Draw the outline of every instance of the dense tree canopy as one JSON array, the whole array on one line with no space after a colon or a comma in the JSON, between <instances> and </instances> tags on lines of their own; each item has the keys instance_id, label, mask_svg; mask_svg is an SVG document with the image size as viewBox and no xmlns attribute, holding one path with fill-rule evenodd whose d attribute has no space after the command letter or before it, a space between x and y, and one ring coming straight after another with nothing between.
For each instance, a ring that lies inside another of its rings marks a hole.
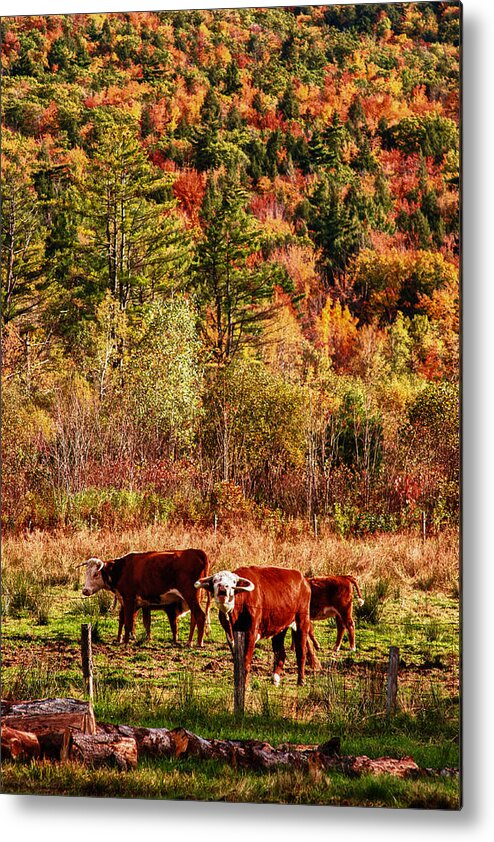
<instances>
[{"instance_id":1,"label":"dense tree canopy","mask_svg":"<svg viewBox=\"0 0 494 842\"><path fill-rule=\"evenodd\" d=\"M139 487L198 510L219 482L237 484L248 497L289 514L372 509L403 523L422 505L441 522L456 515L457 442L452 433L459 365L459 4L426 2L1 18L2 103L2 282L4 462L13 493L5 495L4 520L11 527L62 521L70 509L61 498L85 487ZM412 435L422 443L412 460L405 440ZM426 444L444 443L435 462ZM414 487L414 505L396 490ZM18 417L30 419L19 438Z\"/></svg>"}]
</instances>

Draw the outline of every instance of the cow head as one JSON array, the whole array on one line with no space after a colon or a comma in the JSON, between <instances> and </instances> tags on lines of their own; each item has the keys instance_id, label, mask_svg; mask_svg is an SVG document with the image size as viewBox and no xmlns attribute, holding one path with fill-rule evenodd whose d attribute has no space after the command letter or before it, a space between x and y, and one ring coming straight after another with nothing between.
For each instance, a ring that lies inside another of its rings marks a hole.
<instances>
[{"instance_id":1,"label":"cow head","mask_svg":"<svg viewBox=\"0 0 494 842\"><path fill-rule=\"evenodd\" d=\"M203 588L213 594L218 610L225 614L229 614L233 610L235 603L235 595L237 592L244 591L248 592L253 590L255 586L250 580L239 576L235 573L225 570L208 577L196 581L194 585L195 589Z\"/></svg>"},{"instance_id":2,"label":"cow head","mask_svg":"<svg viewBox=\"0 0 494 842\"><path fill-rule=\"evenodd\" d=\"M86 570L85 579L82 590L82 594L85 596L89 596L94 594L105 587L105 583L101 572L104 566L104 562L98 558L91 558L87 561L77 566L79 567L86 566Z\"/></svg>"}]
</instances>

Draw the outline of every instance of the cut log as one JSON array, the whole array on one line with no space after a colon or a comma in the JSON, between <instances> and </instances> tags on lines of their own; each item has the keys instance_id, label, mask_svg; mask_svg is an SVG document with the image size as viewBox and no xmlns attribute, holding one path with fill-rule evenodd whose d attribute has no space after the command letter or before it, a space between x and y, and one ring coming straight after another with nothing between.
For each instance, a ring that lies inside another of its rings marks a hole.
<instances>
[{"instance_id":1,"label":"cut log","mask_svg":"<svg viewBox=\"0 0 494 842\"><path fill-rule=\"evenodd\" d=\"M306 771L316 780L324 773L329 774L333 771L355 776L388 774L404 778L427 774L433 774L433 770L421 770L410 757L399 759L387 757L372 759L365 756L341 756L339 738L332 738L318 746L285 744L275 747L259 740L229 740L205 739L183 728L136 728L124 725L102 724L96 725L91 704L71 699L47 699L28 702L2 702L2 748L5 756L41 756L82 762L94 767L113 766L122 770L134 769L140 757L210 759L223 761L235 768L270 770L279 767L289 767ZM38 755L35 747L36 739L39 745ZM23 739L18 736L19 732L25 733Z\"/></svg>"},{"instance_id":2,"label":"cut log","mask_svg":"<svg viewBox=\"0 0 494 842\"><path fill-rule=\"evenodd\" d=\"M330 761L329 767L349 775L359 776L368 774L373 775L389 774L395 777L404 778L410 778L417 777L423 773L422 771L411 757L407 757L399 759L388 757L383 757L372 759L365 756L344 756Z\"/></svg>"},{"instance_id":3,"label":"cut log","mask_svg":"<svg viewBox=\"0 0 494 842\"><path fill-rule=\"evenodd\" d=\"M93 709L90 703L69 698L55 698L21 702L8 702L2 701L1 708L2 722L7 725L36 733L40 730L50 730L63 731L68 728L90 734L96 733L96 724Z\"/></svg>"},{"instance_id":4,"label":"cut log","mask_svg":"<svg viewBox=\"0 0 494 842\"><path fill-rule=\"evenodd\" d=\"M61 759L80 762L95 768L104 767L114 767L120 770L125 771L136 768L138 756L136 740L131 737L125 737L117 735L103 734L89 735L75 732L67 735L62 752Z\"/></svg>"},{"instance_id":5,"label":"cut log","mask_svg":"<svg viewBox=\"0 0 494 842\"><path fill-rule=\"evenodd\" d=\"M59 759L66 731L90 734L96 733L96 724L93 709L90 703L68 698L64 699L59 698L20 702L8 702L2 701L1 706L2 717L1 721L4 726L32 733L37 736L42 754L45 758L54 759Z\"/></svg>"},{"instance_id":6,"label":"cut log","mask_svg":"<svg viewBox=\"0 0 494 842\"><path fill-rule=\"evenodd\" d=\"M135 740L139 757L143 756L155 758L168 758L176 756L174 742L171 736L171 730L164 728L150 728L138 727L136 728L124 725L102 724L98 726L98 734L107 734L116 737L129 737Z\"/></svg>"},{"instance_id":7,"label":"cut log","mask_svg":"<svg viewBox=\"0 0 494 842\"><path fill-rule=\"evenodd\" d=\"M285 744L276 748L265 742L254 740L227 740L205 739L183 728L161 729L134 728L120 725L100 725L101 732L115 736L134 737L139 757L151 757L212 759L226 762L233 767L261 771L267 771L280 767L289 767L315 774L316 769L327 772L336 771L354 776L388 774L398 777L414 777L421 773L416 763L410 758L397 759L386 757L371 759L365 756L340 756L340 741L338 737L329 740L319 746L300 746Z\"/></svg>"},{"instance_id":8,"label":"cut log","mask_svg":"<svg viewBox=\"0 0 494 842\"><path fill-rule=\"evenodd\" d=\"M3 726L1 732L1 750L2 758L18 760L26 760L39 757L41 753L40 745L37 737L35 734L15 729L7 726Z\"/></svg>"}]
</instances>

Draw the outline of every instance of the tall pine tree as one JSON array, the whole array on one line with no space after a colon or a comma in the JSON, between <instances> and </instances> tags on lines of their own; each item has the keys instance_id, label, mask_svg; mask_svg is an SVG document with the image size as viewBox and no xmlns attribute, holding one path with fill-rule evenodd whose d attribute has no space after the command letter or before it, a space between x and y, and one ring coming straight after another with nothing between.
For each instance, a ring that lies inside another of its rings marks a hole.
<instances>
[{"instance_id":1,"label":"tall pine tree","mask_svg":"<svg viewBox=\"0 0 494 842\"><path fill-rule=\"evenodd\" d=\"M82 200L86 226L84 256L89 274L98 279L102 296L108 288L122 311L133 305L141 305L179 286L189 263L186 232L175 210L175 203L168 198L169 184L168 178L150 164L133 130L119 128L119 132L109 131L104 134L95 151L89 166Z\"/></svg>"},{"instance_id":2,"label":"tall pine tree","mask_svg":"<svg viewBox=\"0 0 494 842\"><path fill-rule=\"evenodd\" d=\"M224 362L232 358L242 346L253 341L259 333L261 325L274 312L270 302L274 285L279 279L274 266L255 262L255 256L260 253L261 241L259 229L255 219L246 211L247 193L229 177L215 175L210 177L202 208L203 236L197 247L194 271L195 288L206 313L205 329L207 340L218 361Z\"/></svg>"}]
</instances>

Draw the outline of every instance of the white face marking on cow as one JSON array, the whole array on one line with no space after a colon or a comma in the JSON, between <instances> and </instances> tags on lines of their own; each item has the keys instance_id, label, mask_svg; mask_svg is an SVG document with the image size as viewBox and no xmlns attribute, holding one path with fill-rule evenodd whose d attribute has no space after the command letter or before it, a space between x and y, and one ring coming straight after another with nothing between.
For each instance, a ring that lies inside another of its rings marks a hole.
<instances>
[{"instance_id":1,"label":"white face marking on cow","mask_svg":"<svg viewBox=\"0 0 494 842\"><path fill-rule=\"evenodd\" d=\"M94 594L105 587L101 571L105 563L99 558L91 558L86 563L86 573L82 591L83 596L89 596Z\"/></svg>"},{"instance_id":2,"label":"white face marking on cow","mask_svg":"<svg viewBox=\"0 0 494 842\"><path fill-rule=\"evenodd\" d=\"M208 578L195 583L195 587L207 587L212 590L218 610L225 614L232 613L235 603L235 594L239 591L252 591L255 586L250 580L245 579L230 571L225 570L219 572Z\"/></svg>"},{"instance_id":3,"label":"white face marking on cow","mask_svg":"<svg viewBox=\"0 0 494 842\"><path fill-rule=\"evenodd\" d=\"M277 687L278 686L279 686L281 679L280 675L278 673L274 673L273 676L273 685Z\"/></svg>"},{"instance_id":4,"label":"white face marking on cow","mask_svg":"<svg viewBox=\"0 0 494 842\"><path fill-rule=\"evenodd\" d=\"M230 613L233 610L235 602L235 587L239 577L235 574L229 571L221 571L213 576L212 582L213 586L213 592L215 601L219 610L226 614Z\"/></svg>"}]
</instances>

